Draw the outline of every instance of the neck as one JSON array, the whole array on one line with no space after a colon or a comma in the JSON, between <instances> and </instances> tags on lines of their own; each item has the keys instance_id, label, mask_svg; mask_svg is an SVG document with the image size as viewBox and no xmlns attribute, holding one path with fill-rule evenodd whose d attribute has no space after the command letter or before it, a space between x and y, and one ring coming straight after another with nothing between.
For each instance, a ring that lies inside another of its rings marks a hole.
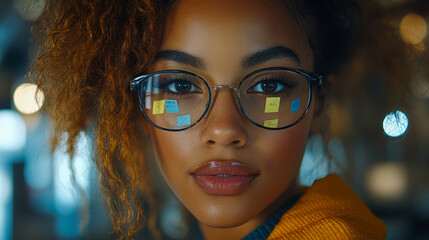
<instances>
[{"instance_id":1,"label":"neck","mask_svg":"<svg viewBox=\"0 0 429 240\"><path fill-rule=\"evenodd\" d=\"M215 240L219 239L228 240L237 240L241 239L250 233L263 223L273 214L285 204L289 201L298 193L298 189L296 181L291 184L292 185L281 194L275 201L262 211L255 217L247 222L241 225L235 227L221 228L212 227L205 225L201 223L199 225L205 240Z\"/></svg>"}]
</instances>

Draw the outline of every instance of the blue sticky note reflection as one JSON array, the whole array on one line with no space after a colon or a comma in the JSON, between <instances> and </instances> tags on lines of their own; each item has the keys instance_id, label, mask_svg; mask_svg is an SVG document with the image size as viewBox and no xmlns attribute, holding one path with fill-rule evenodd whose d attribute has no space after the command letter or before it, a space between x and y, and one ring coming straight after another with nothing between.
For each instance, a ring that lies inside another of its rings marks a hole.
<instances>
[{"instance_id":1,"label":"blue sticky note reflection","mask_svg":"<svg viewBox=\"0 0 429 240\"><path fill-rule=\"evenodd\" d=\"M177 119L177 126L181 127L183 126L187 126L191 125L191 118L189 113L188 115L178 116Z\"/></svg>"},{"instance_id":2,"label":"blue sticky note reflection","mask_svg":"<svg viewBox=\"0 0 429 240\"><path fill-rule=\"evenodd\" d=\"M293 113L299 110L300 106L299 99L295 99L297 100L292 101L291 106L291 113Z\"/></svg>"},{"instance_id":3,"label":"blue sticky note reflection","mask_svg":"<svg viewBox=\"0 0 429 240\"><path fill-rule=\"evenodd\" d=\"M167 113L179 113L179 110L177 100L167 100L169 99L165 100L166 109Z\"/></svg>"}]
</instances>

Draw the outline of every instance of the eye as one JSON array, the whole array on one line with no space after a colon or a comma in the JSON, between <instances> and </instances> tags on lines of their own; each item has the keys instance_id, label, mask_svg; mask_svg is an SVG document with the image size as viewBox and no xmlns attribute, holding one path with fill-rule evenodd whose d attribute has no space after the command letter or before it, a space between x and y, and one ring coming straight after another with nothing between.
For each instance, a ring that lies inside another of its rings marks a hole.
<instances>
[{"instance_id":1,"label":"eye","mask_svg":"<svg viewBox=\"0 0 429 240\"><path fill-rule=\"evenodd\" d=\"M166 86L169 91L176 93L190 93L197 92L198 90L198 88L193 84L188 81L184 80L173 80Z\"/></svg>"},{"instance_id":2,"label":"eye","mask_svg":"<svg viewBox=\"0 0 429 240\"><path fill-rule=\"evenodd\" d=\"M249 90L249 92L269 93L275 93L280 91L285 88L285 85L282 83L278 81L274 80L264 80L262 81L261 81L252 86Z\"/></svg>"}]
</instances>

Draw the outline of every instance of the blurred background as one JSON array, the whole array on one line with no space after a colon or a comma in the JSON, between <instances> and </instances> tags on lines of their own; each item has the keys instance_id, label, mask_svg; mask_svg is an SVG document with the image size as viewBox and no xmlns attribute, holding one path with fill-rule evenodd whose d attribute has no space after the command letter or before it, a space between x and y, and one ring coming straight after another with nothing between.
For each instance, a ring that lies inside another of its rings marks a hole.
<instances>
[{"instance_id":1,"label":"blurred background","mask_svg":"<svg viewBox=\"0 0 429 240\"><path fill-rule=\"evenodd\" d=\"M334 165L319 157L322 151L321 138L316 136L311 139L304 158L300 178L303 184L310 185L316 179L325 175L330 171L338 172L358 193L385 223L388 230L387 239L429 239L429 80L429 39L428 35L429 12L429 2L424 0L378 0L392 14L395 27L405 41L413 45L420 57L416 64L416 72L409 77L413 87L408 103L393 105L388 101L390 93L380 84L376 76L368 75L370 84L360 85L353 95L339 100L333 99L328 111L331 121L330 130L335 137L327 143L329 153L336 161ZM33 6L28 8L27 0L0 0L0 240L21 239L113 239L107 211L99 191L95 167L91 162L90 137L81 134L76 155L72 162L61 147L51 154L49 145L50 121L35 100L35 86L26 83L25 75L30 66L29 55L31 51L30 28L32 21L38 17L43 6L43 0L34 1ZM165 239L199 239L199 233L194 220L177 202L161 180L155 188L158 199L160 215L158 225ZM76 180L89 197L83 199L73 188L70 166L74 168ZM87 205L88 223L81 232L81 217L79 210L82 205ZM36 96L42 104L43 92ZM141 237L147 235L143 230Z\"/></svg>"}]
</instances>

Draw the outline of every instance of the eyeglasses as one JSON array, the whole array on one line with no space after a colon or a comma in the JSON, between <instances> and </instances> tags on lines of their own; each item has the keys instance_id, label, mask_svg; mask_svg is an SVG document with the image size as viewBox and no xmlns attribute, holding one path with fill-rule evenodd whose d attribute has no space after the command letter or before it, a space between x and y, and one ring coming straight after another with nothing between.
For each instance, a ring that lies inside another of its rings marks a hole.
<instances>
[{"instance_id":1,"label":"eyeglasses","mask_svg":"<svg viewBox=\"0 0 429 240\"><path fill-rule=\"evenodd\" d=\"M223 88L232 88L237 95L236 100L243 115L251 122L259 127L272 130L289 128L302 120L307 112L311 102L313 87L322 85L323 78L319 75L308 71L282 67L272 67L258 70L249 74L240 81L238 88L230 85L217 85L211 88L203 78L193 73L180 70L164 70L145 75L138 76L131 81L131 89L137 91L141 111L149 122L157 128L169 131L179 131L187 129L197 124L209 111L213 101L213 91Z\"/></svg>"}]
</instances>

